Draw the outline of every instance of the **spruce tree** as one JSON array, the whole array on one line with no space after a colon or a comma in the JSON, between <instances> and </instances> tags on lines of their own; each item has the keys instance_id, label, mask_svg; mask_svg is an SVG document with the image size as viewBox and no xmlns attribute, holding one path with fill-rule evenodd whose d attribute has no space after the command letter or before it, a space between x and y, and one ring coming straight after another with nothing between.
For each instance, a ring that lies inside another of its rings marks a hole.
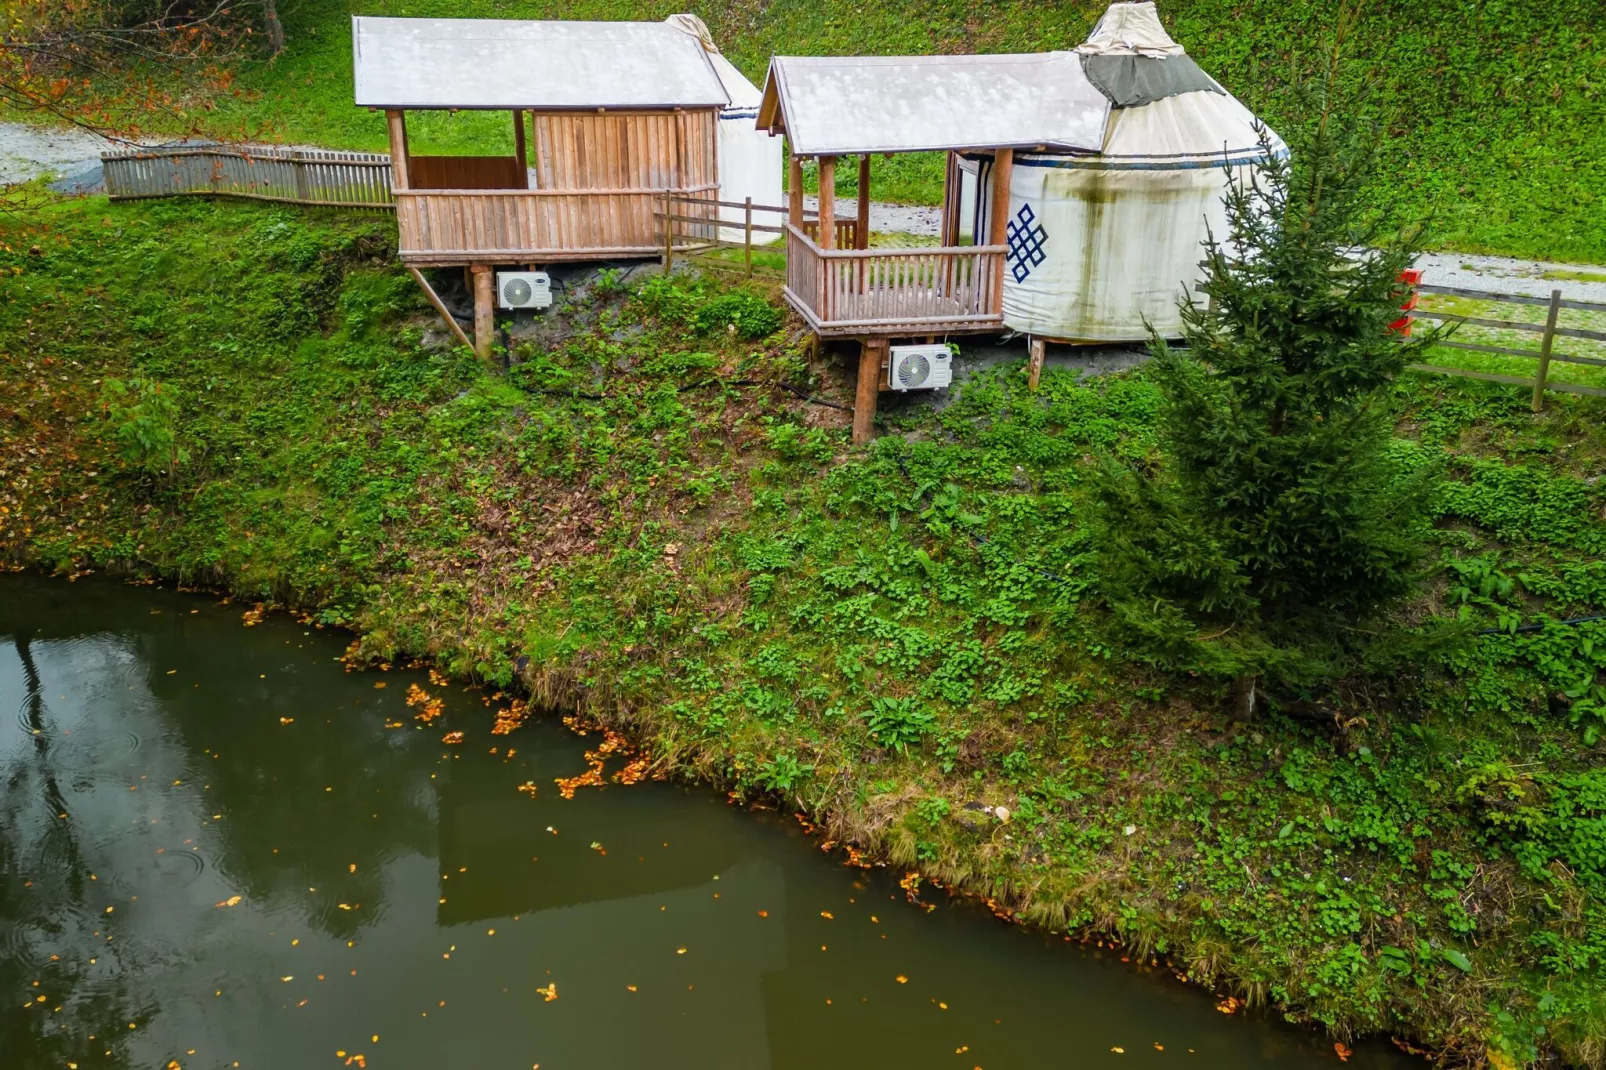
<instances>
[{"instance_id":1,"label":"spruce tree","mask_svg":"<svg viewBox=\"0 0 1606 1070\"><path fill-rule=\"evenodd\" d=\"M1163 393L1156 459L1141 467L1109 465L1100 483L1102 584L1108 603L1136 648L1158 664L1232 682L1235 716L1248 719L1261 692L1293 697L1350 670L1387 629L1374 624L1415 587L1425 531L1425 473L1409 474L1391 457L1393 381L1429 340L1402 341L1390 328L1408 292L1398 277L1414 260L1420 231L1392 229L1366 206L1364 182L1377 161L1374 140L1360 127L1333 118L1327 91L1317 92L1316 120L1290 138L1291 156L1270 156L1226 195L1228 234L1205 245L1205 280L1183 304L1183 348L1154 337L1148 373Z\"/></svg>"}]
</instances>

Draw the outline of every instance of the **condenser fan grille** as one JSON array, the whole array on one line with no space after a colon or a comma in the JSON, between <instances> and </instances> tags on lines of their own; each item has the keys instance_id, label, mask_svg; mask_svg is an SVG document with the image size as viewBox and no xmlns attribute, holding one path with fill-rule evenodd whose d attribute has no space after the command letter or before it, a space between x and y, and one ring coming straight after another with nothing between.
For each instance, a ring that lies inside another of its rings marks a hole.
<instances>
[{"instance_id":1,"label":"condenser fan grille","mask_svg":"<svg viewBox=\"0 0 1606 1070\"><path fill-rule=\"evenodd\" d=\"M533 289L528 281L522 278L513 278L506 281L503 286L503 303L508 306L522 306L528 303L533 295Z\"/></svg>"},{"instance_id":2,"label":"condenser fan grille","mask_svg":"<svg viewBox=\"0 0 1606 1070\"><path fill-rule=\"evenodd\" d=\"M897 367L897 374L900 385L905 389L916 389L926 383L931 373L931 363L924 354L915 353L901 358Z\"/></svg>"}]
</instances>

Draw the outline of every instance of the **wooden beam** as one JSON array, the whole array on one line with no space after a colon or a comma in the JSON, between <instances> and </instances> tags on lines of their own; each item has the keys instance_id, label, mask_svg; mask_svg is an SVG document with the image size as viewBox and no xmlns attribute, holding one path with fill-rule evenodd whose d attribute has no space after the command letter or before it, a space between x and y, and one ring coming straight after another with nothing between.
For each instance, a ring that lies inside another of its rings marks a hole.
<instances>
[{"instance_id":1,"label":"wooden beam","mask_svg":"<svg viewBox=\"0 0 1606 1070\"><path fill-rule=\"evenodd\" d=\"M512 112L514 130L515 150L520 180L517 188L528 189L528 162L526 136L523 111L515 108Z\"/></svg>"},{"instance_id":2,"label":"wooden beam","mask_svg":"<svg viewBox=\"0 0 1606 1070\"><path fill-rule=\"evenodd\" d=\"M475 308L475 349L479 359L489 367L494 367L492 352L494 337L494 272L488 264L473 264L471 268Z\"/></svg>"},{"instance_id":3,"label":"wooden beam","mask_svg":"<svg viewBox=\"0 0 1606 1070\"><path fill-rule=\"evenodd\" d=\"M788 181L788 205L789 223L802 230L804 222L804 202L802 158L793 153L789 158Z\"/></svg>"},{"instance_id":4,"label":"wooden beam","mask_svg":"<svg viewBox=\"0 0 1606 1070\"><path fill-rule=\"evenodd\" d=\"M883 363L888 354L889 340L885 338L874 338L861 341L853 419L852 440L855 445L868 443L873 436L873 422L876 410Z\"/></svg>"},{"instance_id":5,"label":"wooden beam","mask_svg":"<svg viewBox=\"0 0 1606 1070\"><path fill-rule=\"evenodd\" d=\"M857 230L855 247L860 250L867 249L870 229L870 188L871 184L870 167L871 155L866 153L860 156L858 172L858 207L856 225Z\"/></svg>"},{"instance_id":6,"label":"wooden beam","mask_svg":"<svg viewBox=\"0 0 1606 1070\"><path fill-rule=\"evenodd\" d=\"M404 112L397 110L386 110L389 137L392 172L392 190L406 190L411 188L409 181L409 154Z\"/></svg>"},{"instance_id":7,"label":"wooden beam","mask_svg":"<svg viewBox=\"0 0 1606 1070\"><path fill-rule=\"evenodd\" d=\"M406 269L424 292L426 297L461 343L467 348L474 349L474 344L456 321L442 300L417 268L410 265Z\"/></svg>"},{"instance_id":8,"label":"wooden beam","mask_svg":"<svg viewBox=\"0 0 1606 1070\"><path fill-rule=\"evenodd\" d=\"M1038 390L1046 353L1046 342L1040 338L1033 337L1029 341L1029 390L1034 393Z\"/></svg>"},{"instance_id":9,"label":"wooden beam","mask_svg":"<svg viewBox=\"0 0 1606 1070\"><path fill-rule=\"evenodd\" d=\"M835 156L821 156L818 161L819 167L819 197L818 202L819 232L819 244L822 249L830 250L836 248L835 223Z\"/></svg>"},{"instance_id":10,"label":"wooden beam","mask_svg":"<svg viewBox=\"0 0 1606 1070\"><path fill-rule=\"evenodd\" d=\"M1014 150L1010 148L1001 148L996 151L992 177L993 186L991 210L987 240L990 245L1008 245L1007 226L1011 217L1010 196ZM995 311L1001 311L1005 269L1008 256L998 258L994 283L994 293Z\"/></svg>"}]
</instances>

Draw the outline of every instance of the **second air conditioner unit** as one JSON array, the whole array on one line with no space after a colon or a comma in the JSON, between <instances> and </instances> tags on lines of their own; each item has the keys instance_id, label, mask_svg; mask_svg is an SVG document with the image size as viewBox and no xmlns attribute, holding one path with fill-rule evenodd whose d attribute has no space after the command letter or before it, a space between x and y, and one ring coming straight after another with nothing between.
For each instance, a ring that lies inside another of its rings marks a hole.
<instances>
[{"instance_id":1,"label":"second air conditioner unit","mask_svg":"<svg viewBox=\"0 0 1606 1070\"><path fill-rule=\"evenodd\" d=\"M947 344L924 344L891 347L888 369L888 387L895 391L903 391L946 388L952 381L952 352Z\"/></svg>"},{"instance_id":2,"label":"second air conditioner unit","mask_svg":"<svg viewBox=\"0 0 1606 1070\"><path fill-rule=\"evenodd\" d=\"M507 271L496 273L498 304L503 309L544 309L552 306L551 279L545 271Z\"/></svg>"}]
</instances>

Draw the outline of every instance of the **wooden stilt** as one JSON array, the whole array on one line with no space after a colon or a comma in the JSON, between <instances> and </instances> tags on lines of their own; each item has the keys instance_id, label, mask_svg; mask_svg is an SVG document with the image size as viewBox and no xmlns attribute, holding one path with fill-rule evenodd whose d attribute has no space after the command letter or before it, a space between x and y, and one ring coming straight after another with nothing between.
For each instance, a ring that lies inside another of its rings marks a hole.
<instances>
[{"instance_id":1,"label":"wooden stilt","mask_svg":"<svg viewBox=\"0 0 1606 1070\"><path fill-rule=\"evenodd\" d=\"M876 410L882 366L888 351L888 339L868 339L861 342L853 422L852 440L854 444L866 444L873 438L873 421Z\"/></svg>"},{"instance_id":2,"label":"wooden stilt","mask_svg":"<svg viewBox=\"0 0 1606 1070\"><path fill-rule=\"evenodd\" d=\"M467 348L474 349L474 344L462 329L428 281L416 267L408 266L407 271L423 290L427 298L462 344Z\"/></svg>"},{"instance_id":3,"label":"wooden stilt","mask_svg":"<svg viewBox=\"0 0 1606 1070\"><path fill-rule=\"evenodd\" d=\"M474 320L475 332L475 350L481 361L489 366L493 365L492 348L494 337L494 274L490 265L476 264L471 266L474 284L475 314Z\"/></svg>"},{"instance_id":4,"label":"wooden stilt","mask_svg":"<svg viewBox=\"0 0 1606 1070\"><path fill-rule=\"evenodd\" d=\"M1033 337L1029 341L1029 390L1035 393L1038 389L1046 353L1046 342L1040 338Z\"/></svg>"}]
</instances>

